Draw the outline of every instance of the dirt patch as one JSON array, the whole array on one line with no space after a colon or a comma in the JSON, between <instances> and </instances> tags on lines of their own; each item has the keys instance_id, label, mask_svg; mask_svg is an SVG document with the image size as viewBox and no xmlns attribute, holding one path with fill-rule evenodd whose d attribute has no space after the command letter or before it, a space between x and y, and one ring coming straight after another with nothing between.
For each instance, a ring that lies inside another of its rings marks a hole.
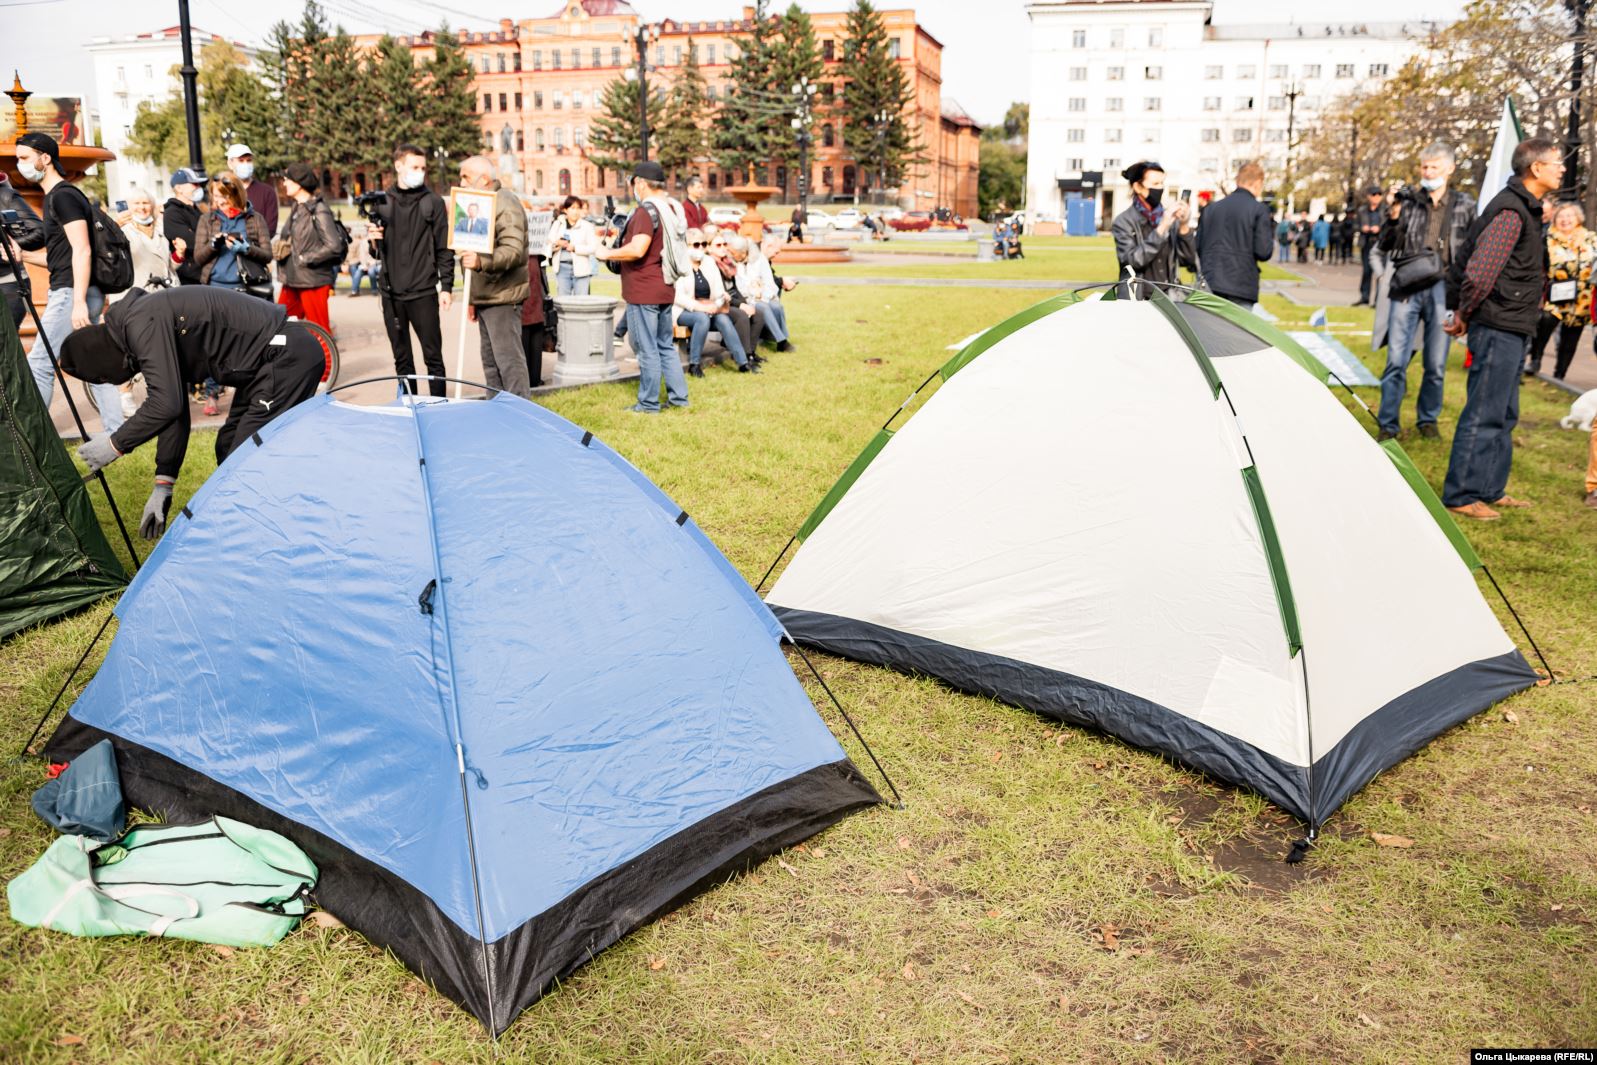
<instances>
[{"instance_id":1,"label":"dirt patch","mask_svg":"<svg viewBox=\"0 0 1597 1065\"><path fill-rule=\"evenodd\" d=\"M1217 869L1245 877L1252 887L1277 892L1287 892L1305 883L1327 879L1332 874L1320 863L1316 862L1312 849L1302 862L1290 864L1285 861L1295 839L1301 838L1294 833L1281 831L1278 826L1266 825L1256 827L1215 847L1210 854Z\"/></svg>"},{"instance_id":2,"label":"dirt patch","mask_svg":"<svg viewBox=\"0 0 1597 1065\"><path fill-rule=\"evenodd\" d=\"M1182 826L1201 824L1212 819L1222 806L1222 795L1214 789L1177 786L1152 789L1145 789L1145 794L1160 805L1173 807L1180 814Z\"/></svg>"}]
</instances>

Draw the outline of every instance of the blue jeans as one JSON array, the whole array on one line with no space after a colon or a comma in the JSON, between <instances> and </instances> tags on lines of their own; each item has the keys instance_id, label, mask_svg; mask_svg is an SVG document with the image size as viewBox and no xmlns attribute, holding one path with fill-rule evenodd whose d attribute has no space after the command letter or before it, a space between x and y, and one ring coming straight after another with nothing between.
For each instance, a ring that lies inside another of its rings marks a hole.
<instances>
[{"instance_id":1,"label":"blue jeans","mask_svg":"<svg viewBox=\"0 0 1597 1065\"><path fill-rule=\"evenodd\" d=\"M1381 429L1395 433L1400 427L1400 414L1407 387L1407 369L1419 336L1419 323L1424 322L1423 349L1423 375L1416 406L1416 421L1421 425L1437 423L1442 408L1444 374L1451 340L1443 330L1445 313L1445 282L1439 280L1431 286L1404 299L1391 301L1388 354L1381 384L1382 392L1378 418Z\"/></svg>"},{"instance_id":2,"label":"blue jeans","mask_svg":"<svg viewBox=\"0 0 1597 1065\"><path fill-rule=\"evenodd\" d=\"M381 272L381 263L377 263L368 269L357 263L351 265L349 269L351 280L351 287L352 295L358 295L360 290L362 278L365 277L369 279L372 292L377 293L377 279Z\"/></svg>"},{"instance_id":3,"label":"blue jeans","mask_svg":"<svg viewBox=\"0 0 1597 1065\"><path fill-rule=\"evenodd\" d=\"M1468 329L1468 347L1473 357L1466 385L1466 401L1457 423L1441 501L1448 507L1458 507L1477 501L1490 503L1505 495L1512 459L1512 432L1518 421L1521 367L1528 347L1530 337L1474 324Z\"/></svg>"},{"instance_id":4,"label":"blue jeans","mask_svg":"<svg viewBox=\"0 0 1597 1065\"><path fill-rule=\"evenodd\" d=\"M56 288L49 291L47 304L40 316L43 327L43 336L36 339L28 355L28 362L47 410L53 397L54 371L43 338L48 338L51 348L59 359L62 344L73 331L71 322L72 288ZM126 420L122 412L120 393L116 385L109 384L89 385L89 391L105 432L115 432ZM92 286L87 290L86 301L91 321L98 323L105 301L99 289Z\"/></svg>"},{"instance_id":5,"label":"blue jeans","mask_svg":"<svg viewBox=\"0 0 1597 1065\"><path fill-rule=\"evenodd\" d=\"M747 362L747 357L730 316L723 313L711 315L701 311L683 310L678 317L678 323L690 329L689 346L689 363L693 366L699 365L707 334L712 325L720 334L723 345L732 355L736 364L741 367Z\"/></svg>"},{"instance_id":6,"label":"blue jeans","mask_svg":"<svg viewBox=\"0 0 1597 1065\"><path fill-rule=\"evenodd\" d=\"M775 342L780 343L788 340L789 336L785 315L785 309L779 299L770 301L759 301L755 304L763 313L766 326L766 330Z\"/></svg>"},{"instance_id":7,"label":"blue jeans","mask_svg":"<svg viewBox=\"0 0 1597 1065\"><path fill-rule=\"evenodd\" d=\"M639 371L638 406L648 412L660 411L660 390L663 377L670 406L688 406L687 383L673 340L672 306L668 304L627 304L625 315L630 341L637 356Z\"/></svg>"},{"instance_id":8,"label":"blue jeans","mask_svg":"<svg viewBox=\"0 0 1597 1065\"><path fill-rule=\"evenodd\" d=\"M557 286L557 294L561 296L578 295L590 295L591 276L575 277L571 260L568 256L562 260L556 274Z\"/></svg>"}]
</instances>

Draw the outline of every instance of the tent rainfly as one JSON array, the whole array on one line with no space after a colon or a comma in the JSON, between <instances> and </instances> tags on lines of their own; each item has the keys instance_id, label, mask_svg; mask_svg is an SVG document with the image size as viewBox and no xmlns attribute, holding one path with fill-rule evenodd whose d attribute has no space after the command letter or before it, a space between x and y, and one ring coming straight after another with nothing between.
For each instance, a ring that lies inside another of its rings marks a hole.
<instances>
[{"instance_id":1,"label":"tent rainfly","mask_svg":"<svg viewBox=\"0 0 1597 1065\"><path fill-rule=\"evenodd\" d=\"M67 453L43 403L9 314L0 313L0 466L0 638L87 606L126 586L127 577L101 530L85 485Z\"/></svg>"},{"instance_id":2,"label":"tent rainfly","mask_svg":"<svg viewBox=\"0 0 1597 1065\"><path fill-rule=\"evenodd\" d=\"M766 598L794 640L851 658L941 678L950 685L1103 731L1257 792L1316 828L1356 790L1448 728L1538 680L1485 603L1472 573L1480 561L1400 447L1376 444L1326 387L1327 369L1285 334L1222 299L1196 292L1179 303L1157 291L1150 301L1063 293L984 333L942 367L940 388L901 428L880 431L799 530L800 548Z\"/></svg>"},{"instance_id":3,"label":"tent rainfly","mask_svg":"<svg viewBox=\"0 0 1597 1065\"><path fill-rule=\"evenodd\" d=\"M505 392L488 402L419 402L364 408L319 395L280 418L229 458L181 512L117 606L120 627L104 663L46 747L52 760L68 760L105 735L114 740L128 802L180 818L230 817L287 835L322 869L316 901L402 960L497 1034L552 984L634 929L726 877L878 800L817 714L779 647L782 627L693 522L640 473L588 432Z\"/></svg>"}]
</instances>

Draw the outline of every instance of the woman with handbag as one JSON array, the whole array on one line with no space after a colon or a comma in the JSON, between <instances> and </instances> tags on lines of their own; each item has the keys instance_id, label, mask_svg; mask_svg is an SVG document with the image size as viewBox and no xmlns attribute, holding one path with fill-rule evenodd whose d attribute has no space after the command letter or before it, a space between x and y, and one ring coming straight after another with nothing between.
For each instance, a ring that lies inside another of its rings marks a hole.
<instances>
[{"instance_id":1,"label":"woman with handbag","mask_svg":"<svg viewBox=\"0 0 1597 1065\"><path fill-rule=\"evenodd\" d=\"M1556 321L1558 336L1554 378L1563 379L1575 355L1583 330L1592 320L1592 272L1597 263L1597 234L1586 228L1584 212L1579 203L1568 202L1557 205L1547 237L1549 280L1543 322ZM1530 372L1540 372L1543 351L1536 347L1530 354ZM1547 337L1538 330L1544 345Z\"/></svg>"},{"instance_id":2,"label":"woman with handbag","mask_svg":"<svg viewBox=\"0 0 1597 1065\"><path fill-rule=\"evenodd\" d=\"M251 207L241 183L231 172L224 171L211 179L210 186L212 210L202 216L196 227L192 261L200 270L200 283L239 291L271 301L273 297L269 265L271 258L270 235L263 217ZM212 378L203 384L205 403L202 413L206 416L218 415L222 386Z\"/></svg>"}]
</instances>

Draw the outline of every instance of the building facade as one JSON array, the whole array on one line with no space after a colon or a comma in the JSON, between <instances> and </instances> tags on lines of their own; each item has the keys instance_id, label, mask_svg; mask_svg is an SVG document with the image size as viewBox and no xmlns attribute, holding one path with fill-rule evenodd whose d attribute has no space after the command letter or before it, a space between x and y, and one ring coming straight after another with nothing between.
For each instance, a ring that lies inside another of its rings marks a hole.
<instances>
[{"instance_id":1,"label":"building facade","mask_svg":"<svg viewBox=\"0 0 1597 1065\"><path fill-rule=\"evenodd\" d=\"M127 150L138 109L143 102L158 107L174 94L181 94L181 84L175 72L182 59L180 28L173 26L158 31L134 35L96 38L86 47L92 58L95 96L103 147L115 152L118 158L106 164L107 191L110 202L124 198L129 189L142 186L160 202L166 198L170 172L158 162L127 158ZM220 38L194 27L191 31L196 59L204 45ZM243 45L235 45L248 56L254 51Z\"/></svg>"},{"instance_id":2,"label":"building facade","mask_svg":"<svg viewBox=\"0 0 1597 1065\"><path fill-rule=\"evenodd\" d=\"M1191 189L1199 203L1230 190L1238 166L1255 159L1265 166L1267 191L1283 188L1292 148L1328 104L1346 93L1377 85L1400 67L1438 26L1430 22L1338 23L1326 11L1290 22L1285 4L1277 25L1225 22L1225 0L1034 0L1026 7L1030 21L1030 112L1027 187L1029 225L1038 233L1058 232L1070 196L1097 197L1097 223L1102 228L1131 201L1120 171L1138 160L1160 160L1172 188Z\"/></svg>"},{"instance_id":3,"label":"building facade","mask_svg":"<svg viewBox=\"0 0 1597 1065\"><path fill-rule=\"evenodd\" d=\"M461 33L461 42L477 73L475 92L485 152L498 160L503 182L536 199L554 199L573 193L589 198L625 197L624 176L598 167L589 157L589 126L602 111L604 90L615 78L635 76L640 13L624 0L568 0L560 10L544 18L502 19L496 31ZM941 93L941 43L917 23L913 9L882 11L892 50L914 89L912 113L906 116L923 148L923 158L890 193L906 209L930 210L941 205L968 216L976 213L976 174L979 163L979 126ZM811 203L853 199L874 180L857 166L842 145L841 119L830 108L840 80L846 15L840 12L811 15L826 67L816 110L820 123L809 152ZM753 9L744 7L740 18L697 22L661 21L647 47L651 95L668 87L693 47L712 98L723 97L740 41L752 30ZM692 169L704 177L712 198L721 198L721 190L745 180L704 158ZM797 199L797 168L778 164L755 176L785 190L785 198ZM434 43L430 32L407 39L420 58Z\"/></svg>"}]
</instances>

